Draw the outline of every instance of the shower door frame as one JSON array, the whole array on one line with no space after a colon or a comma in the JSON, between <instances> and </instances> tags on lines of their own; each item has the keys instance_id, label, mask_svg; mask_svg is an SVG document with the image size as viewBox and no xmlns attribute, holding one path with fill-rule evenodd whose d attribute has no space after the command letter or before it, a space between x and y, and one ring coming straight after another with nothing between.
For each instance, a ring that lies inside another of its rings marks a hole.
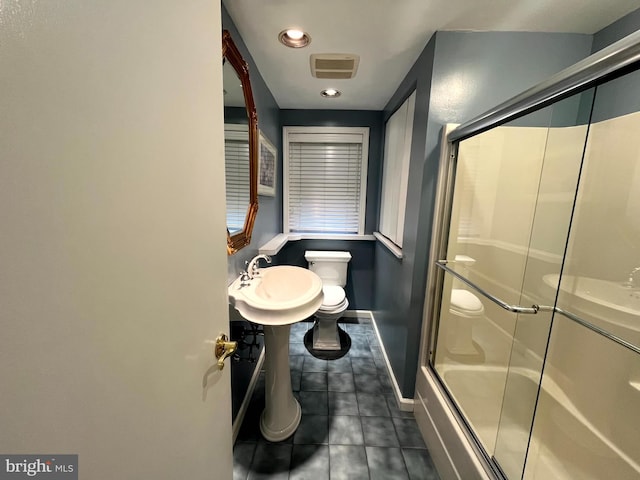
<instances>
[{"instance_id":1,"label":"shower door frame","mask_svg":"<svg viewBox=\"0 0 640 480\"><path fill-rule=\"evenodd\" d=\"M434 210L434 215L423 317L422 338L416 384L416 417L439 470L454 475L458 478L504 478L498 466L487 454L480 444L437 374L434 365L443 282L445 271L438 262L446 258L453 201L458 148L461 141L479 134L601 84L640 69L640 30L601 50L481 115L459 126L449 124L444 127ZM568 313L553 309L560 314Z\"/></svg>"}]
</instances>

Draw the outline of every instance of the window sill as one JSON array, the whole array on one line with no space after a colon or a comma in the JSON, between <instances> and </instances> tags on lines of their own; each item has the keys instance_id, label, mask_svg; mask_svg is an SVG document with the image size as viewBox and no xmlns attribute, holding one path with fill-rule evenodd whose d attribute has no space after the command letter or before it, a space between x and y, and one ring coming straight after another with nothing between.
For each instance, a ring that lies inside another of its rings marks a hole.
<instances>
[{"instance_id":1,"label":"window sill","mask_svg":"<svg viewBox=\"0 0 640 480\"><path fill-rule=\"evenodd\" d=\"M395 256L399 259L402 259L403 257L402 249L399 247L385 236L378 232L374 232L373 234L375 238L391 252Z\"/></svg>"},{"instance_id":2,"label":"window sill","mask_svg":"<svg viewBox=\"0 0 640 480\"><path fill-rule=\"evenodd\" d=\"M300 234L288 234L282 233L277 235L259 248L259 254L271 255L275 255L286 245L288 241L295 241L304 239L325 240L345 240L349 241L358 240L372 241L376 239L375 235L367 234L314 234L310 233Z\"/></svg>"}]
</instances>

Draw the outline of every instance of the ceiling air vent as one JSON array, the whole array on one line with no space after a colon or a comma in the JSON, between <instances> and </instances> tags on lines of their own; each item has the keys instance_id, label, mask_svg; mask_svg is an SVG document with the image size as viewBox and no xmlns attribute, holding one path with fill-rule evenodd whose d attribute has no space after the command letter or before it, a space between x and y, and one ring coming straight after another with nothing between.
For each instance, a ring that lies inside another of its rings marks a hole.
<instances>
[{"instance_id":1,"label":"ceiling air vent","mask_svg":"<svg viewBox=\"0 0 640 480\"><path fill-rule=\"evenodd\" d=\"M322 79L349 79L354 77L357 71L359 60L359 56L350 54L312 54L310 57L311 72L314 77Z\"/></svg>"}]
</instances>

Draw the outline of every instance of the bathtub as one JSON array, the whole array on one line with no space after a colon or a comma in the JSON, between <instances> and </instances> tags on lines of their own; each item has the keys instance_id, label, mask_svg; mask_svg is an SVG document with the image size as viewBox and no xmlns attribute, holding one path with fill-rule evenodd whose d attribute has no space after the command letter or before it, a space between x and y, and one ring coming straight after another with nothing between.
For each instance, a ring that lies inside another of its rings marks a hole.
<instances>
[{"instance_id":1,"label":"bathtub","mask_svg":"<svg viewBox=\"0 0 640 480\"><path fill-rule=\"evenodd\" d=\"M626 452L616 445L616 439L590 421L548 373L544 377L537 406L536 402L539 373L524 368L507 370L501 367L450 365L439 365L438 373L487 452L492 455L509 478L521 478L523 461L527 453L525 480L583 480L608 478L618 480L640 478L639 454L630 455L629 451L637 451L637 445L629 445ZM529 450L527 455L531 417L534 407L536 412ZM507 399L503 409L503 397Z\"/></svg>"}]
</instances>

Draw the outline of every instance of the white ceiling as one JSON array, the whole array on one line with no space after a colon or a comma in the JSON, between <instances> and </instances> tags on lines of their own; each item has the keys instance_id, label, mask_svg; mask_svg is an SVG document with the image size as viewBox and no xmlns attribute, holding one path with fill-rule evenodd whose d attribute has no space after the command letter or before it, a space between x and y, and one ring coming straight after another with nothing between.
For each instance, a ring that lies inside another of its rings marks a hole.
<instances>
[{"instance_id":1,"label":"white ceiling","mask_svg":"<svg viewBox=\"0 0 640 480\"><path fill-rule=\"evenodd\" d=\"M441 30L568 32L592 34L640 6L639 0L222 0L280 108L317 109L365 109L382 110L435 31ZM360 65L356 76L349 80L322 80L311 77L309 59L311 53L354 53L360 55ZM279 31L295 26L309 33L313 42L302 50L286 48L277 39ZM321 97L319 92L328 86L342 91L342 97L327 99Z\"/></svg>"}]
</instances>

